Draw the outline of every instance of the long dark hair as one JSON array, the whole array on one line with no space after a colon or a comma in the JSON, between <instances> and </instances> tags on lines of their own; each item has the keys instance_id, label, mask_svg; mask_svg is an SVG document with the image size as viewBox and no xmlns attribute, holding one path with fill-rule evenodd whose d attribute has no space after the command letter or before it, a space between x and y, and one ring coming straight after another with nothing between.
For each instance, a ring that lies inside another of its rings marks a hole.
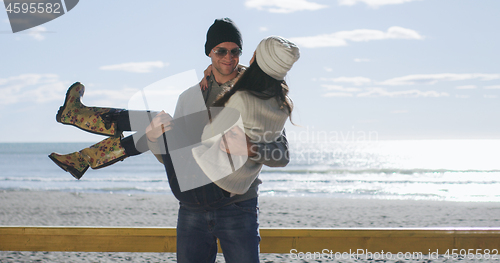
<instances>
[{"instance_id":1,"label":"long dark hair","mask_svg":"<svg viewBox=\"0 0 500 263\"><path fill-rule=\"evenodd\" d=\"M258 98L266 100L268 99L275 98L281 106L287 108L291 123L291 113L293 109L293 103L288 95L289 89L284 80L277 80L263 72L254 59L254 62L244 71L238 81L234 85L234 86L219 96L213 105L223 108L232 95L233 95L238 91L247 91Z\"/></svg>"}]
</instances>

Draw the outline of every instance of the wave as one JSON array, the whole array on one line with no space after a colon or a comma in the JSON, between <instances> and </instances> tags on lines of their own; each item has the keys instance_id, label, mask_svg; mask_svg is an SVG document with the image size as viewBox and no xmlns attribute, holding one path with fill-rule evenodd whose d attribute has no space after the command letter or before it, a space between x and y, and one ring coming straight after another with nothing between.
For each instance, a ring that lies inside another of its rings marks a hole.
<instances>
[{"instance_id":1,"label":"wave","mask_svg":"<svg viewBox=\"0 0 500 263\"><path fill-rule=\"evenodd\" d=\"M276 168L263 170L261 173L267 173L271 174L273 173L296 174L401 174L406 175L423 174L436 173L440 174L447 173L500 173L500 170L495 169L491 170L479 170L475 169L465 170L443 169L408 169L386 168L380 168L358 169L316 169L277 169Z\"/></svg>"},{"instance_id":2,"label":"wave","mask_svg":"<svg viewBox=\"0 0 500 263\"><path fill-rule=\"evenodd\" d=\"M349 195L374 195L395 196L402 196L399 194L381 190L365 189L343 190L321 189L309 189L303 188L305 189L296 189L298 193L315 194L321 194L321 193ZM267 190L260 190L260 193L273 193L286 194L291 192L283 189L269 189ZM406 196L418 196L435 197L439 197L440 195L433 193L410 193Z\"/></svg>"},{"instance_id":3,"label":"wave","mask_svg":"<svg viewBox=\"0 0 500 263\"><path fill-rule=\"evenodd\" d=\"M0 177L0 181L25 182L78 182L74 178L70 177L65 178L57 177ZM120 182L127 183L131 182L148 183L167 182L167 178L136 178L130 177L132 178L86 178L84 182Z\"/></svg>"},{"instance_id":4,"label":"wave","mask_svg":"<svg viewBox=\"0 0 500 263\"><path fill-rule=\"evenodd\" d=\"M18 187L0 187L0 190L9 191L66 191L75 192L106 193L111 193L109 192L118 193L131 193L129 192L138 193L164 193L171 194L170 188L168 187L105 187L101 188L91 187L63 187L65 186L59 187L42 187L44 188L34 187L20 186Z\"/></svg>"},{"instance_id":5,"label":"wave","mask_svg":"<svg viewBox=\"0 0 500 263\"><path fill-rule=\"evenodd\" d=\"M429 180L429 178L417 178L409 180L407 179L398 180L394 178L388 178L386 180L378 178L370 179L362 178L348 179L334 178L330 179L320 178L260 178L267 183L287 183L291 182L298 183L302 182L305 183L333 184L393 184L413 184L417 183L436 184L496 184L500 183L500 180L486 180L478 181L466 180L462 181L456 180ZM102 178L98 179L88 179L80 182L93 183L146 183L168 183L167 179L127 178ZM18 178L9 177L5 178L0 178L0 181L11 182L29 182L62 183L66 182L77 183L81 183L75 179L51 178ZM93 184L95 189L101 189L99 184ZM130 189L136 189L139 187L135 186Z\"/></svg>"},{"instance_id":6,"label":"wave","mask_svg":"<svg viewBox=\"0 0 500 263\"><path fill-rule=\"evenodd\" d=\"M302 179L298 180L290 179L263 179L264 182L269 183L279 183L300 182L309 183L332 184L387 184L435 184L452 185L461 184L465 185L470 184L499 184L500 180L496 181L443 181L437 181L423 180L418 178L414 180L383 180L349 179L334 179L330 180L320 179L308 179L306 180Z\"/></svg>"}]
</instances>

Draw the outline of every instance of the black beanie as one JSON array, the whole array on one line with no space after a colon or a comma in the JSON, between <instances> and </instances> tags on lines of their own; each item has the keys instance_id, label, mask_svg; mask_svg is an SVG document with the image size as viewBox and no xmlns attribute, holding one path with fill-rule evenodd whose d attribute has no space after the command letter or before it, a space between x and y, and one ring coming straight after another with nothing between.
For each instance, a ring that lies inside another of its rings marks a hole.
<instances>
[{"instance_id":1,"label":"black beanie","mask_svg":"<svg viewBox=\"0 0 500 263\"><path fill-rule=\"evenodd\" d=\"M208 57L210 52L213 48L221 43L226 42L231 42L236 43L242 50L242 39L241 34L239 30L232 20L228 18L224 18L220 19L216 19L207 32L205 47L205 52Z\"/></svg>"}]
</instances>

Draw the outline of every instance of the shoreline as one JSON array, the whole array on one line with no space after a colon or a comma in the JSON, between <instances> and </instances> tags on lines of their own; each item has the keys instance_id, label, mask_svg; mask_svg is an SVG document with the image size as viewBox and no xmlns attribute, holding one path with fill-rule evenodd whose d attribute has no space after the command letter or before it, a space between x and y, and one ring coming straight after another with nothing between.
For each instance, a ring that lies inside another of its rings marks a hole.
<instances>
[{"instance_id":1,"label":"shoreline","mask_svg":"<svg viewBox=\"0 0 500 263\"><path fill-rule=\"evenodd\" d=\"M321 228L343 228L362 227L375 228L398 227L500 227L500 202L474 202L419 200L352 199L319 197L315 196L301 197L264 196L259 198L260 227ZM5 191L0 191L0 225L101 226L154 226L175 227L177 218L178 202L173 195L167 194L90 193L49 191Z\"/></svg>"}]
</instances>

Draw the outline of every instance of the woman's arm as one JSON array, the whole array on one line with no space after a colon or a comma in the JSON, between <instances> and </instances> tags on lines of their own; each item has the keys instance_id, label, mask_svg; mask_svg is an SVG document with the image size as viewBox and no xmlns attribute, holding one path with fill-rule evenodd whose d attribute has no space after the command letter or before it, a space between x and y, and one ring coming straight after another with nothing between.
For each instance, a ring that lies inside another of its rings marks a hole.
<instances>
[{"instance_id":1,"label":"woman's arm","mask_svg":"<svg viewBox=\"0 0 500 263\"><path fill-rule=\"evenodd\" d=\"M284 167L289 163L290 157L289 159L288 143L286 138L285 129L278 139L272 142L266 143L252 143L249 137L245 134L237 127L236 131L231 130L224 135L227 142L221 139L220 146L221 150L234 155L247 155L252 160L270 167ZM229 151L228 145L230 145L233 151ZM245 135L245 140L240 139ZM240 149L237 151L233 150L235 149Z\"/></svg>"},{"instance_id":2,"label":"woman's arm","mask_svg":"<svg viewBox=\"0 0 500 263\"><path fill-rule=\"evenodd\" d=\"M204 76L199 84L201 88L202 91L206 90L208 87L208 80L212 72L212 65L210 64L204 72Z\"/></svg>"},{"instance_id":3,"label":"woman's arm","mask_svg":"<svg viewBox=\"0 0 500 263\"><path fill-rule=\"evenodd\" d=\"M288 147L288 143L286 138L285 129L282 133L278 139L273 142L267 143L257 143L253 144L252 148L252 152L255 154L249 158L257 163L261 163L267 166L272 167L284 167L288 164L290 160Z\"/></svg>"}]
</instances>

